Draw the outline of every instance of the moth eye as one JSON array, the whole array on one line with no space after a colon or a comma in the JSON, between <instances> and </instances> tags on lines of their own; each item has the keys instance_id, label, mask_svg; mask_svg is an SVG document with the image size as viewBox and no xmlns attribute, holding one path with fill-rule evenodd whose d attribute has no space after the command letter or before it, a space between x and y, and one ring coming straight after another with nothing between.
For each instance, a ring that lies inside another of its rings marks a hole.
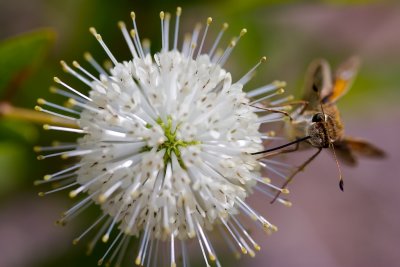
<instances>
[{"instance_id":1,"label":"moth eye","mask_svg":"<svg viewBox=\"0 0 400 267\"><path fill-rule=\"evenodd\" d=\"M317 114L314 114L312 118L312 122L320 122L324 121L324 115L320 113L315 113Z\"/></svg>"}]
</instances>

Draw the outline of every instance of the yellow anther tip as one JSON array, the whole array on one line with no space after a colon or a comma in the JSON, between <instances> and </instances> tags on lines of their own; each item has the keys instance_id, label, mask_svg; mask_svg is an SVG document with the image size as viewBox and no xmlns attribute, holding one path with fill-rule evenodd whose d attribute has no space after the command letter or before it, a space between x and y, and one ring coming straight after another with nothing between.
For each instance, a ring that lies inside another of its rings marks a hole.
<instances>
[{"instance_id":1,"label":"yellow anther tip","mask_svg":"<svg viewBox=\"0 0 400 267\"><path fill-rule=\"evenodd\" d=\"M44 156L43 155L39 155L38 157L37 155L37 160L43 160L44 158Z\"/></svg>"},{"instance_id":2,"label":"yellow anther tip","mask_svg":"<svg viewBox=\"0 0 400 267\"><path fill-rule=\"evenodd\" d=\"M263 56L260 61L261 62L263 63L266 62L267 59L266 56Z\"/></svg>"},{"instance_id":3,"label":"yellow anther tip","mask_svg":"<svg viewBox=\"0 0 400 267\"><path fill-rule=\"evenodd\" d=\"M164 232L166 235L170 235L171 233L171 229L168 227L163 227Z\"/></svg>"},{"instance_id":4,"label":"yellow anther tip","mask_svg":"<svg viewBox=\"0 0 400 267\"><path fill-rule=\"evenodd\" d=\"M50 125L46 124L44 124L43 127L44 130L49 130L50 129Z\"/></svg>"},{"instance_id":5,"label":"yellow anther tip","mask_svg":"<svg viewBox=\"0 0 400 267\"><path fill-rule=\"evenodd\" d=\"M254 258L255 256L255 252L253 251L249 251L249 253L250 257Z\"/></svg>"},{"instance_id":6,"label":"yellow anther tip","mask_svg":"<svg viewBox=\"0 0 400 267\"><path fill-rule=\"evenodd\" d=\"M109 235L107 234L105 234L102 238L102 242L105 243L107 243L109 239Z\"/></svg>"},{"instance_id":7,"label":"yellow anther tip","mask_svg":"<svg viewBox=\"0 0 400 267\"><path fill-rule=\"evenodd\" d=\"M281 192L284 194L289 194L290 192L287 188L283 188Z\"/></svg>"},{"instance_id":8,"label":"yellow anther tip","mask_svg":"<svg viewBox=\"0 0 400 267\"><path fill-rule=\"evenodd\" d=\"M43 197L45 195L44 192L40 192L39 191L38 196Z\"/></svg>"},{"instance_id":9,"label":"yellow anther tip","mask_svg":"<svg viewBox=\"0 0 400 267\"><path fill-rule=\"evenodd\" d=\"M100 41L101 39L102 41L102 38L100 34L95 34L96 39Z\"/></svg>"},{"instance_id":10,"label":"yellow anther tip","mask_svg":"<svg viewBox=\"0 0 400 267\"><path fill-rule=\"evenodd\" d=\"M270 225L270 229L274 231L274 232L278 231L278 227L274 225Z\"/></svg>"},{"instance_id":11,"label":"yellow anther tip","mask_svg":"<svg viewBox=\"0 0 400 267\"><path fill-rule=\"evenodd\" d=\"M87 250L86 251L86 255L91 255L93 251L93 245L91 244L89 244Z\"/></svg>"},{"instance_id":12,"label":"yellow anther tip","mask_svg":"<svg viewBox=\"0 0 400 267\"><path fill-rule=\"evenodd\" d=\"M165 14L162 10L160 13L160 19L163 20L165 16Z\"/></svg>"},{"instance_id":13,"label":"yellow anther tip","mask_svg":"<svg viewBox=\"0 0 400 267\"><path fill-rule=\"evenodd\" d=\"M210 253L209 252L209 257L211 261L216 261L216 256L214 254Z\"/></svg>"},{"instance_id":14,"label":"yellow anther tip","mask_svg":"<svg viewBox=\"0 0 400 267\"><path fill-rule=\"evenodd\" d=\"M62 61L61 59L60 64L65 72L66 70L67 72L67 65L65 61L63 59Z\"/></svg>"},{"instance_id":15,"label":"yellow anther tip","mask_svg":"<svg viewBox=\"0 0 400 267\"><path fill-rule=\"evenodd\" d=\"M50 175L46 175L42 178L46 181L47 181L51 179L53 177Z\"/></svg>"},{"instance_id":16,"label":"yellow anther tip","mask_svg":"<svg viewBox=\"0 0 400 267\"><path fill-rule=\"evenodd\" d=\"M263 178L263 180L264 182L269 184L270 182L271 184L271 179L267 177Z\"/></svg>"},{"instance_id":17,"label":"yellow anther tip","mask_svg":"<svg viewBox=\"0 0 400 267\"><path fill-rule=\"evenodd\" d=\"M142 45L145 46L150 46L151 42L150 39L146 38L145 37L142 41Z\"/></svg>"},{"instance_id":18,"label":"yellow anther tip","mask_svg":"<svg viewBox=\"0 0 400 267\"><path fill-rule=\"evenodd\" d=\"M133 10L130 14L131 18L134 20L136 16L134 11Z\"/></svg>"},{"instance_id":19,"label":"yellow anther tip","mask_svg":"<svg viewBox=\"0 0 400 267\"><path fill-rule=\"evenodd\" d=\"M73 61L72 64L74 67L79 68L80 66L80 65L77 61Z\"/></svg>"},{"instance_id":20,"label":"yellow anther tip","mask_svg":"<svg viewBox=\"0 0 400 267\"><path fill-rule=\"evenodd\" d=\"M98 34L97 33L96 29L94 27L90 27L89 30L90 33L94 35Z\"/></svg>"},{"instance_id":21,"label":"yellow anther tip","mask_svg":"<svg viewBox=\"0 0 400 267\"><path fill-rule=\"evenodd\" d=\"M195 236L195 232L194 231L190 231L189 233L188 231L188 237L190 238L194 238Z\"/></svg>"},{"instance_id":22,"label":"yellow anther tip","mask_svg":"<svg viewBox=\"0 0 400 267\"><path fill-rule=\"evenodd\" d=\"M42 108L40 106L36 106L33 108L37 111L42 111Z\"/></svg>"},{"instance_id":23,"label":"yellow anther tip","mask_svg":"<svg viewBox=\"0 0 400 267\"><path fill-rule=\"evenodd\" d=\"M240 36L242 36L246 34L247 33L247 29L245 28L243 28L240 33Z\"/></svg>"},{"instance_id":24,"label":"yellow anther tip","mask_svg":"<svg viewBox=\"0 0 400 267\"><path fill-rule=\"evenodd\" d=\"M74 239L72 242L73 245L77 245L79 243L79 239Z\"/></svg>"},{"instance_id":25,"label":"yellow anther tip","mask_svg":"<svg viewBox=\"0 0 400 267\"><path fill-rule=\"evenodd\" d=\"M46 101L44 99L40 98L38 98L37 101L38 104L42 105L46 103Z\"/></svg>"},{"instance_id":26,"label":"yellow anther tip","mask_svg":"<svg viewBox=\"0 0 400 267\"><path fill-rule=\"evenodd\" d=\"M53 78L54 82L59 83L62 81L57 77L55 77Z\"/></svg>"},{"instance_id":27,"label":"yellow anther tip","mask_svg":"<svg viewBox=\"0 0 400 267\"><path fill-rule=\"evenodd\" d=\"M277 87L286 87L287 83L286 85L286 82L282 81L273 81L275 82L271 83Z\"/></svg>"},{"instance_id":28,"label":"yellow anther tip","mask_svg":"<svg viewBox=\"0 0 400 267\"><path fill-rule=\"evenodd\" d=\"M254 244L254 248L258 251L262 250L261 249L261 248L258 244Z\"/></svg>"},{"instance_id":29,"label":"yellow anther tip","mask_svg":"<svg viewBox=\"0 0 400 267\"><path fill-rule=\"evenodd\" d=\"M213 20L212 17L208 17L207 20L207 24L210 25L211 24Z\"/></svg>"},{"instance_id":30,"label":"yellow anther tip","mask_svg":"<svg viewBox=\"0 0 400 267\"><path fill-rule=\"evenodd\" d=\"M67 223L68 222L62 219L60 220L59 221L59 225L61 226L65 226Z\"/></svg>"},{"instance_id":31,"label":"yellow anther tip","mask_svg":"<svg viewBox=\"0 0 400 267\"><path fill-rule=\"evenodd\" d=\"M78 104L77 103L77 101L75 99L71 98L69 98L67 102L72 105Z\"/></svg>"},{"instance_id":32,"label":"yellow anther tip","mask_svg":"<svg viewBox=\"0 0 400 267\"><path fill-rule=\"evenodd\" d=\"M68 159L69 157L69 155L67 154L62 154L61 157L63 159Z\"/></svg>"},{"instance_id":33,"label":"yellow anther tip","mask_svg":"<svg viewBox=\"0 0 400 267\"><path fill-rule=\"evenodd\" d=\"M225 22L225 24L224 22L222 26L223 30L226 30L229 26L229 24Z\"/></svg>"},{"instance_id":34,"label":"yellow anther tip","mask_svg":"<svg viewBox=\"0 0 400 267\"><path fill-rule=\"evenodd\" d=\"M178 16L180 16L182 12L182 8L181 7L177 7L176 14Z\"/></svg>"},{"instance_id":35,"label":"yellow anther tip","mask_svg":"<svg viewBox=\"0 0 400 267\"><path fill-rule=\"evenodd\" d=\"M139 266L141 262L141 259L139 255L135 260L135 264Z\"/></svg>"},{"instance_id":36,"label":"yellow anther tip","mask_svg":"<svg viewBox=\"0 0 400 267\"><path fill-rule=\"evenodd\" d=\"M118 27L121 28L121 29L126 27L124 22L123 21L119 21L118 23Z\"/></svg>"},{"instance_id":37,"label":"yellow anther tip","mask_svg":"<svg viewBox=\"0 0 400 267\"><path fill-rule=\"evenodd\" d=\"M98 201L102 204L106 202L107 198L104 194L101 194L98 199Z\"/></svg>"},{"instance_id":38,"label":"yellow anther tip","mask_svg":"<svg viewBox=\"0 0 400 267\"><path fill-rule=\"evenodd\" d=\"M69 192L69 197L71 198L75 198L76 197L78 193L74 190Z\"/></svg>"},{"instance_id":39,"label":"yellow anther tip","mask_svg":"<svg viewBox=\"0 0 400 267\"><path fill-rule=\"evenodd\" d=\"M243 247L242 246L241 250L243 254L247 254L249 252Z\"/></svg>"},{"instance_id":40,"label":"yellow anther tip","mask_svg":"<svg viewBox=\"0 0 400 267\"><path fill-rule=\"evenodd\" d=\"M88 52L85 52L84 55L85 60L89 61L90 60L92 59L92 55Z\"/></svg>"},{"instance_id":41,"label":"yellow anther tip","mask_svg":"<svg viewBox=\"0 0 400 267\"><path fill-rule=\"evenodd\" d=\"M102 259L98 260L98 264L97 262L98 266L101 266L103 264L103 260Z\"/></svg>"},{"instance_id":42,"label":"yellow anther tip","mask_svg":"<svg viewBox=\"0 0 400 267\"><path fill-rule=\"evenodd\" d=\"M277 94L282 94L286 91L282 88L279 88L277 91Z\"/></svg>"},{"instance_id":43,"label":"yellow anther tip","mask_svg":"<svg viewBox=\"0 0 400 267\"><path fill-rule=\"evenodd\" d=\"M291 207L293 205L292 202L288 201L285 201L283 204L287 207Z\"/></svg>"},{"instance_id":44,"label":"yellow anther tip","mask_svg":"<svg viewBox=\"0 0 400 267\"><path fill-rule=\"evenodd\" d=\"M57 146L60 145L60 142L58 141L54 141L50 144L53 146Z\"/></svg>"}]
</instances>

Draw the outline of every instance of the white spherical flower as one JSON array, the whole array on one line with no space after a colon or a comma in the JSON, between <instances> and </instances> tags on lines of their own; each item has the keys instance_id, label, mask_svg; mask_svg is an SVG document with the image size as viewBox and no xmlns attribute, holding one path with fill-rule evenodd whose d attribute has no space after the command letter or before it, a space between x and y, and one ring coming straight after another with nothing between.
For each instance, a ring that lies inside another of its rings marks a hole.
<instances>
[{"instance_id":1,"label":"white spherical flower","mask_svg":"<svg viewBox=\"0 0 400 267\"><path fill-rule=\"evenodd\" d=\"M64 186L42 194L47 194L71 187L70 196L74 198L83 193L88 194L64 214L60 222L65 222L93 204L101 205L102 215L81 235L73 241L78 241L96 227L101 226L90 245L92 249L100 238L111 245L99 263L116 261L119 265L132 236L140 236L136 258L136 265L148 265L155 260L158 243L168 247L170 254L169 259L171 266L175 266L178 252L182 255L184 267L187 263L186 240L196 238L206 261L219 261L208 236L209 231L218 230L232 249L253 255L259 247L236 216L240 213L249 216L267 231L277 228L244 202L254 188L272 197L278 192L287 190L273 186L268 179L261 177L263 167L270 174L283 175L273 165L279 163L251 154L263 150L262 139L271 138L260 130L260 125L282 119L285 100L271 100L275 96L281 94L283 83L274 82L245 94L243 87L250 79L264 58L237 82L233 82L231 74L222 67L246 29L232 40L224 52L218 52L217 48L228 24L223 26L210 50L206 51L203 45L212 19L208 18L204 32L197 25L191 36L185 39L180 50L177 45L181 8L177 9L174 39L169 41L170 15L161 12L162 50L152 55L148 41L141 42L133 13L133 30L129 33L124 23L118 23L124 38L132 54L132 59L121 62L117 60L94 28L90 29L108 56L113 65L106 71L87 53L84 58L100 73L95 75L74 61L75 70L62 61L63 69L77 78L89 88L88 92L77 90L55 77L55 82L66 89L52 88L53 92L68 98L69 105L63 106L41 99L37 102L42 105L36 109L63 118L64 125L45 125L44 129L74 132L82 135L75 144L57 144L51 147L37 147L38 151L60 150L60 152L39 156L40 159L56 156L65 158L78 157L78 162L56 173L44 176L46 182L63 181ZM266 102L275 107L271 110L263 108ZM291 203L279 197L278 201L287 205ZM183 241L176 244L175 239Z\"/></svg>"}]
</instances>

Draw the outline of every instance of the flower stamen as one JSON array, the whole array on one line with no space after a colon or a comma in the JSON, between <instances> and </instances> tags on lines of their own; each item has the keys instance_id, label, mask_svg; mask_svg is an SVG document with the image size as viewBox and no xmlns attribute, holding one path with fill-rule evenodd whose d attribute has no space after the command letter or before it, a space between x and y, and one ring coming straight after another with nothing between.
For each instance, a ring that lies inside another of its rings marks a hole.
<instances>
[{"instance_id":1,"label":"flower stamen","mask_svg":"<svg viewBox=\"0 0 400 267\"><path fill-rule=\"evenodd\" d=\"M209 54L210 58L213 58L215 50L216 50L223 35L228 28L229 26L229 24L225 22L226 23L223 23L222 27L217 36L217 37L214 42L211 49L210 50L208 54Z\"/></svg>"},{"instance_id":2,"label":"flower stamen","mask_svg":"<svg viewBox=\"0 0 400 267\"><path fill-rule=\"evenodd\" d=\"M141 44L138 30L136 25L136 21L135 19L136 17L135 12L132 11L131 13L131 17L133 24L134 27L132 31L131 30L131 35L134 40L135 43L138 51L141 56L142 59L145 58L143 50L141 46Z\"/></svg>"},{"instance_id":3,"label":"flower stamen","mask_svg":"<svg viewBox=\"0 0 400 267\"><path fill-rule=\"evenodd\" d=\"M175 30L174 37L174 44L173 49L176 50L177 50L178 38L179 33L179 29L180 17L182 12L182 8L181 7L177 7L176 14Z\"/></svg>"},{"instance_id":4,"label":"flower stamen","mask_svg":"<svg viewBox=\"0 0 400 267\"><path fill-rule=\"evenodd\" d=\"M131 38L127 30L126 26L124 22L120 21L119 23L118 21L118 25L122 33L126 43L127 43L129 49L133 57L134 58L138 58L138 55L135 48Z\"/></svg>"}]
</instances>

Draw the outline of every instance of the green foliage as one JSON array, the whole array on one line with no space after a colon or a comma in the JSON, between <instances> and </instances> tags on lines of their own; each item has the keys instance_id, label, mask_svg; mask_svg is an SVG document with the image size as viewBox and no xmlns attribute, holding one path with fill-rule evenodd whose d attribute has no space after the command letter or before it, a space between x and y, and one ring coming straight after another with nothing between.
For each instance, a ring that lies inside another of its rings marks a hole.
<instances>
[{"instance_id":1,"label":"green foliage","mask_svg":"<svg viewBox=\"0 0 400 267\"><path fill-rule=\"evenodd\" d=\"M41 63L45 57L54 40L55 33L48 29L43 29L13 37L0 43L0 95L3 101L8 101L16 94L21 85L26 79ZM1 171L0 178L0 196L9 192L14 188L21 184L23 178L27 178L26 172L29 167L28 152L34 143L37 141L38 135L37 129L29 122L25 122L12 120L5 120L3 117L0 121L0 167Z\"/></svg>"},{"instance_id":2,"label":"green foliage","mask_svg":"<svg viewBox=\"0 0 400 267\"><path fill-rule=\"evenodd\" d=\"M26 175L27 171L26 151L26 147L16 142L8 141L0 141L0 167L1 171L0 180L0 196L6 194L14 189L21 184Z\"/></svg>"},{"instance_id":3,"label":"green foliage","mask_svg":"<svg viewBox=\"0 0 400 267\"><path fill-rule=\"evenodd\" d=\"M49 29L43 29L32 32L23 34L16 37L13 37L0 43L0 96L7 97L11 94L13 94L13 90L16 90L19 86L40 63L53 43L55 35L53 31Z\"/></svg>"}]
</instances>

